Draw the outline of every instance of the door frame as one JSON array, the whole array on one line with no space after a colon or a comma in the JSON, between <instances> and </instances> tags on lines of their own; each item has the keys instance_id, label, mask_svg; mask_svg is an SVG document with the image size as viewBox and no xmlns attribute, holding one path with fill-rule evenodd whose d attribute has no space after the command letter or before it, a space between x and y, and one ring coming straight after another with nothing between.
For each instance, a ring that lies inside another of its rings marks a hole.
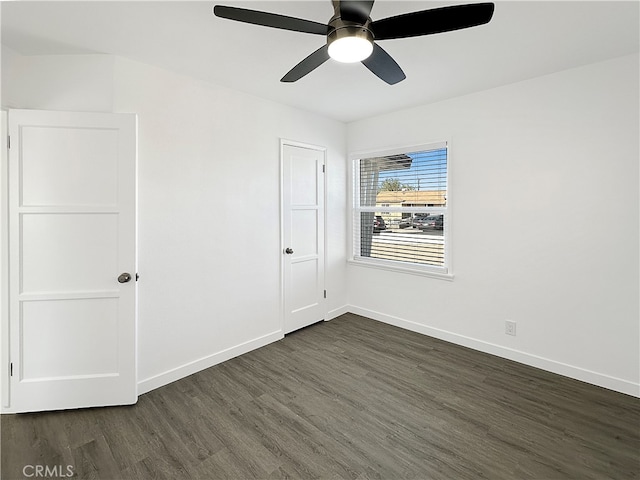
<instances>
[{"instance_id":1,"label":"door frame","mask_svg":"<svg viewBox=\"0 0 640 480\"><path fill-rule=\"evenodd\" d=\"M10 379L9 370L10 366L9 309L9 257L8 242L9 208L8 187L9 183L8 174L8 111L3 107L1 111L1 130L0 147L1 151L0 174L0 283L0 387L1 394L0 405L0 413L10 407Z\"/></svg>"},{"instance_id":2,"label":"door frame","mask_svg":"<svg viewBox=\"0 0 640 480\"><path fill-rule=\"evenodd\" d=\"M280 326L283 336L285 331L286 312L285 305L285 262L286 258L284 252L288 245L285 245L284 230L284 146L290 146L304 148L320 152L323 154L324 174L322 178L323 202L323 207L324 215L323 222L324 232L322 240L324 247L323 270L324 268L323 289L326 293L327 261L327 181L326 179L328 171L327 160L327 148L312 144L280 138L280 200L280 253ZM323 311L324 321L327 321L327 304L323 301Z\"/></svg>"}]
</instances>

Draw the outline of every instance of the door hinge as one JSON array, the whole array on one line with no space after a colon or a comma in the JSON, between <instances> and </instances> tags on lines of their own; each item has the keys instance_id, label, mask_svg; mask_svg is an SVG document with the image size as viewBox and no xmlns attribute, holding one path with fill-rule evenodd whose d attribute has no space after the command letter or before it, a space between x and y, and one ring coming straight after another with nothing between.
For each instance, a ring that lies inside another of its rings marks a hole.
<instances>
[{"instance_id":1,"label":"door hinge","mask_svg":"<svg viewBox=\"0 0 640 480\"><path fill-rule=\"evenodd\" d=\"M325 166L323 163L322 168L322 172L325 173Z\"/></svg>"},{"instance_id":2,"label":"door hinge","mask_svg":"<svg viewBox=\"0 0 640 480\"><path fill-rule=\"evenodd\" d=\"M13 364L11 361L10 366L10 376L13 376Z\"/></svg>"},{"instance_id":3,"label":"door hinge","mask_svg":"<svg viewBox=\"0 0 640 480\"><path fill-rule=\"evenodd\" d=\"M135 278L136 283L139 279L140 278L139 273L136 273Z\"/></svg>"},{"instance_id":4,"label":"door hinge","mask_svg":"<svg viewBox=\"0 0 640 480\"><path fill-rule=\"evenodd\" d=\"M328 291L324 290L324 297L326 300L327 296L327 292Z\"/></svg>"},{"instance_id":5,"label":"door hinge","mask_svg":"<svg viewBox=\"0 0 640 480\"><path fill-rule=\"evenodd\" d=\"M8 136L7 137L7 148L10 149L11 147L11 142L10 138L12 137Z\"/></svg>"}]
</instances>

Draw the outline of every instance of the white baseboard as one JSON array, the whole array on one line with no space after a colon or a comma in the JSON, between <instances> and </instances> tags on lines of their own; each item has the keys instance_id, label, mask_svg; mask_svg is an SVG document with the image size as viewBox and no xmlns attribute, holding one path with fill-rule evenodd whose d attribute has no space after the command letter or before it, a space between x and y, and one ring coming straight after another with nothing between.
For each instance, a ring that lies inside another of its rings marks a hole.
<instances>
[{"instance_id":1,"label":"white baseboard","mask_svg":"<svg viewBox=\"0 0 640 480\"><path fill-rule=\"evenodd\" d=\"M336 309L330 310L332 311L327 312L327 317L326 315L325 321L328 321L338 317L350 311L348 305L344 305Z\"/></svg>"},{"instance_id":2,"label":"white baseboard","mask_svg":"<svg viewBox=\"0 0 640 480\"><path fill-rule=\"evenodd\" d=\"M271 333L196 360L151 377L145 379L138 382L138 396L155 389L173 382L197 372L213 366L271 343L279 340L284 337L282 330Z\"/></svg>"},{"instance_id":3,"label":"white baseboard","mask_svg":"<svg viewBox=\"0 0 640 480\"><path fill-rule=\"evenodd\" d=\"M449 342L534 367L632 396L640 397L640 384L595 372L549 359L530 354L480 340L439 329L360 307L349 305L346 311L382 322Z\"/></svg>"}]
</instances>

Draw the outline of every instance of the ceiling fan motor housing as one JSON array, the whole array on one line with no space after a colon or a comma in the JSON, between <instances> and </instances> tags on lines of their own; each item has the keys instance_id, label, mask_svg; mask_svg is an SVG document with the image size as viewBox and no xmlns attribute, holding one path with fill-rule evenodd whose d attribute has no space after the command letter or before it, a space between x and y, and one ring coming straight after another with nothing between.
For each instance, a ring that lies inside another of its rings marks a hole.
<instances>
[{"instance_id":1,"label":"ceiling fan motor housing","mask_svg":"<svg viewBox=\"0 0 640 480\"><path fill-rule=\"evenodd\" d=\"M330 44L339 39L347 37L352 37L361 38L370 42L373 43L374 39L374 34L369 28L371 21L369 17L364 24L342 20L338 14L331 18L328 24L328 28L327 43Z\"/></svg>"}]
</instances>

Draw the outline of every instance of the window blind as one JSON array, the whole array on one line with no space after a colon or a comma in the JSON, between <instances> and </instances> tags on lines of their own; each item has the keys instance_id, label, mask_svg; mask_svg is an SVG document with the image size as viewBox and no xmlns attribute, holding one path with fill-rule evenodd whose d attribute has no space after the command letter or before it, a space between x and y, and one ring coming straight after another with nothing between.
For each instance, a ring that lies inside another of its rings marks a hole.
<instances>
[{"instance_id":1,"label":"window blind","mask_svg":"<svg viewBox=\"0 0 640 480\"><path fill-rule=\"evenodd\" d=\"M447 272L447 225L448 219L447 194L447 144L439 144L433 148L406 153L396 153L359 159L355 161L354 210L353 233L354 259L364 259L385 262L397 262L432 267Z\"/></svg>"}]
</instances>

